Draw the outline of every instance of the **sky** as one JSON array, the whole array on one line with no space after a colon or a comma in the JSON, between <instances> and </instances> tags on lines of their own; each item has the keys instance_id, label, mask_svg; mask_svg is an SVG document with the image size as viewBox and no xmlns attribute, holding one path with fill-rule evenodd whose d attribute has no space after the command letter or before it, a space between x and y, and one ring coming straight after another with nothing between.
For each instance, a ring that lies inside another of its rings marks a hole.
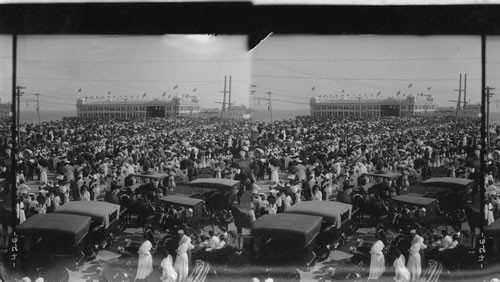
<instances>
[{"instance_id":1,"label":"sky","mask_svg":"<svg viewBox=\"0 0 500 282\"><path fill-rule=\"evenodd\" d=\"M199 96L203 108L220 108L223 97L224 75L232 75L232 100L236 105L249 104L255 109L267 109L270 91L273 110L282 109L309 109L309 99L313 96L340 96L343 92L346 97L375 97L380 92L379 98L395 97L399 90L400 96L421 93L434 95L438 106L455 107L458 94L459 74L467 74L467 99L473 104L480 102L481 72L480 36L392 36L370 35L323 36L303 35L271 35L252 50L247 51L247 36L166 35L162 36L103 36L67 35L41 36L20 36L18 40L18 84L25 87L21 103L21 111L35 111L35 93L40 93L41 110L76 110L76 99L80 97L117 98L141 99L146 92L146 99L158 98L186 94ZM0 36L0 98L4 101L11 101L12 55L10 36ZM488 40L488 55L492 63L488 65L493 83L497 83L500 72L500 39Z\"/></svg>"},{"instance_id":2,"label":"sky","mask_svg":"<svg viewBox=\"0 0 500 282\"><path fill-rule=\"evenodd\" d=\"M252 82L254 93L254 108L267 106L267 100L263 100L271 92L273 109L279 108L290 109L303 106L307 107L310 97L315 96L336 95L340 98L342 91L351 97L360 95L369 98L381 91L380 97L395 97L399 90L401 95L422 93L433 95L439 107L456 106L456 102L448 102L458 98L459 78L460 73L467 74L467 98L472 103L480 103L481 77L481 42L479 36L402 36L356 35L343 36L275 35L268 38L252 51Z\"/></svg>"},{"instance_id":3,"label":"sky","mask_svg":"<svg viewBox=\"0 0 500 282\"><path fill-rule=\"evenodd\" d=\"M21 99L21 110L33 111L37 108L31 100L35 99L35 93L40 93L41 110L66 111L76 111L76 99L80 97L93 97L93 100L124 97L135 100L142 100L145 92L145 100L180 95L189 95L198 96L203 107L208 108L221 108L220 104L214 103L223 101L224 75L231 76L232 101L237 105L244 104L248 105L248 97L251 74L251 59L246 47L246 36L171 35L159 36L65 36L18 36L18 85L24 86L25 95ZM3 35L0 39L1 57L0 78L0 98L4 101L11 101L12 53L11 38Z\"/></svg>"}]
</instances>

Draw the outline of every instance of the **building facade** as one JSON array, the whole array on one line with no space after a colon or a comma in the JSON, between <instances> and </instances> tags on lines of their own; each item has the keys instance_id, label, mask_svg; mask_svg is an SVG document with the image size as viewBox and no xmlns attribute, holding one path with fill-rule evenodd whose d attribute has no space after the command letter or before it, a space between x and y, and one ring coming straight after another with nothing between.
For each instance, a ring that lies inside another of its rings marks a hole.
<instances>
[{"instance_id":1,"label":"building facade","mask_svg":"<svg viewBox=\"0 0 500 282\"><path fill-rule=\"evenodd\" d=\"M98 119L127 118L156 117L160 118L165 117L190 116L199 114L201 107L198 98L194 96L184 98L175 97L170 100L161 100L157 99L151 100L118 100L94 101L90 102L84 98L77 99L77 117L87 119L87 118Z\"/></svg>"},{"instance_id":2,"label":"building facade","mask_svg":"<svg viewBox=\"0 0 500 282\"><path fill-rule=\"evenodd\" d=\"M0 117L8 117L11 112L12 108L12 104L10 103L1 103L1 98L0 101Z\"/></svg>"},{"instance_id":3,"label":"building facade","mask_svg":"<svg viewBox=\"0 0 500 282\"><path fill-rule=\"evenodd\" d=\"M323 100L319 97L314 97L310 99L310 106L311 116L316 117L359 117L382 116L409 116L429 114L435 111L436 107L433 97L429 95L419 98L411 94L406 98L369 99L364 99L360 98L356 99Z\"/></svg>"}]
</instances>

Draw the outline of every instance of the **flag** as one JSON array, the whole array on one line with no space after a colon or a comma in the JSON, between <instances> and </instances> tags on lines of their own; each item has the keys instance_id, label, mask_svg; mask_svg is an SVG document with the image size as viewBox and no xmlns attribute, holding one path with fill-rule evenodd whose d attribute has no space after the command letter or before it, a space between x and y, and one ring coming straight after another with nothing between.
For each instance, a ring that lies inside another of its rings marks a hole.
<instances>
[{"instance_id":1,"label":"flag","mask_svg":"<svg viewBox=\"0 0 500 282\"><path fill-rule=\"evenodd\" d=\"M78 88L78 92L81 92L82 91L81 87L79 90Z\"/></svg>"},{"instance_id":2,"label":"flag","mask_svg":"<svg viewBox=\"0 0 500 282\"><path fill-rule=\"evenodd\" d=\"M405 97L406 93L405 93L401 96L404 97Z\"/></svg>"},{"instance_id":3,"label":"flag","mask_svg":"<svg viewBox=\"0 0 500 282\"><path fill-rule=\"evenodd\" d=\"M268 105L268 111L270 111L271 110L270 105L269 103Z\"/></svg>"},{"instance_id":4,"label":"flag","mask_svg":"<svg viewBox=\"0 0 500 282\"><path fill-rule=\"evenodd\" d=\"M413 86L411 82L408 86L408 88L411 88Z\"/></svg>"},{"instance_id":5,"label":"flag","mask_svg":"<svg viewBox=\"0 0 500 282\"><path fill-rule=\"evenodd\" d=\"M400 91L398 91L396 95L397 96L401 95L400 94Z\"/></svg>"},{"instance_id":6,"label":"flag","mask_svg":"<svg viewBox=\"0 0 500 282\"><path fill-rule=\"evenodd\" d=\"M116 96L113 96L114 99Z\"/></svg>"},{"instance_id":7,"label":"flag","mask_svg":"<svg viewBox=\"0 0 500 282\"><path fill-rule=\"evenodd\" d=\"M175 89L179 88L178 87L178 85L176 85L172 88Z\"/></svg>"},{"instance_id":8,"label":"flag","mask_svg":"<svg viewBox=\"0 0 500 282\"><path fill-rule=\"evenodd\" d=\"M166 96L166 92L165 91L162 95L162 97L165 97Z\"/></svg>"},{"instance_id":9,"label":"flag","mask_svg":"<svg viewBox=\"0 0 500 282\"><path fill-rule=\"evenodd\" d=\"M147 93L144 93L142 97L145 97Z\"/></svg>"},{"instance_id":10,"label":"flag","mask_svg":"<svg viewBox=\"0 0 500 282\"><path fill-rule=\"evenodd\" d=\"M39 106L36 107L36 112L39 112ZM498 103L497 106L498 108Z\"/></svg>"},{"instance_id":11,"label":"flag","mask_svg":"<svg viewBox=\"0 0 500 282\"><path fill-rule=\"evenodd\" d=\"M344 93L345 90L344 89L340 92L343 93Z\"/></svg>"},{"instance_id":12,"label":"flag","mask_svg":"<svg viewBox=\"0 0 500 282\"><path fill-rule=\"evenodd\" d=\"M430 91L431 89L431 87L427 87L429 88L426 90Z\"/></svg>"},{"instance_id":13,"label":"flag","mask_svg":"<svg viewBox=\"0 0 500 282\"><path fill-rule=\"evenodd\" d=\"M84 98L87 99L89 97L87 96Z\"/></svg>"},{"instance_id":14,"label":"flag","mask_svg":"<svg viewBox=\"0 0 500 282\"><path fill-rule=\"evenodd\" d=\"M102 96L102 99L104 99L104 96Z\"/></svg>"},{"instance_id":15,"label":"flag","mask_svg":"<svg viewBox=\"0 0 500 282\"><path fill-rule=\"evenodd\" d=\"M315 87L311 87L313 88L310 90L314 91L315 89Z\"/></svg>"},{"instance_id":16,"label":"flag","mask_svg":"<svg viewBox=\"0 0 500 282\"><path fill-rule=\"evenodd\" d=\"M112 94L110 93L112 92L108 91L108 95Z\"/></svg>"},{"instance_id":17,"label":"flag","mask_svg":"<svg viewBox=\"0 0 500 282\"><path fill-rule=\"evenodd\" d=\"M381 95L381 91L380 90L377 94L377 96L380 96Z\"/></svg>"},{"instance_id":18,"label":"flag","mask_svg":"<svg viewBox=\"0 0 500 282\"><path fill-rule=\"evenodd\" d=\"M171 98L171 94L167 97L170 98Z\"/></svg>"},{"instance_id":19,"label":"flag","mask_svg":"<svg viewBox=\"0 0 500 282\"><path fill-rule=\"evenodd\" d=\"M195 88L191 91L194 92L198 89Z\"/></svg>"}]
</instances>

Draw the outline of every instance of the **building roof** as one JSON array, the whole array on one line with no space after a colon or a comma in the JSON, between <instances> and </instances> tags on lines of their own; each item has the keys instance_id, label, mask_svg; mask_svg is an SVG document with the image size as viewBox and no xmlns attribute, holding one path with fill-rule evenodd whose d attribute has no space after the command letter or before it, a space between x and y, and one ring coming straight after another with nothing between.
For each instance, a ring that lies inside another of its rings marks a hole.
<instances>
[{"instance_id":1,"label":"building roof","mask_svg":"<svg viewBox=\"0 0 500 282\"><path fill-rule=\"evenodd\" d=\"M391 104L400 103L402 104L407 102L409 100L406 98L395 98L389 97L391 98L375 99L362 99L364 98L358 99L359 98L351 99L336 99L326 98L326 100L322 100L322 98L317 98L318 101L317 104L379 104L386 103ZM417 103L427 103L432 104L435 102L429 101L426 99L420 99L414 96L416 98L415 101Z\"/></svg>"},{"instance_id":2,"label":"building roof","mask_svg":"<svg viewBox=\"0 0 500 282\"><path fill-rule=\"evenodd\" d=\"M94 100L90 101L87 99L81 98L77 101L82 101L84 105L133 105L164 104L169 104L173 102L173 99L166 100L162 100L157 98L156 99L142 100L115 100L111 99L103 100ZM196 99L191 98L189 99L178 98L181 100L181 103L197 104L199 100L194 101L192 101Z\"/></svg>"}]
</instances>

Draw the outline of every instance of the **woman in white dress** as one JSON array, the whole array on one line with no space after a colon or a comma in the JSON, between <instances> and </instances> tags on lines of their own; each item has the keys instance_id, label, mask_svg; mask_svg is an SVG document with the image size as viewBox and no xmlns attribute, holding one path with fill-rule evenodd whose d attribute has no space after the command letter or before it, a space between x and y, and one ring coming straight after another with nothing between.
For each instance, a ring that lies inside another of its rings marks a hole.
<instances>
[{"instance_id":1,"label":"woman in white dress","mask_svg":"<svg viewBox=\"0 0 500 282\"><path fill-rule=\"evenodd\" d=\"M376 280L380 278L385 271L385 258L383 252L383 250L385 246L383 242L379 239L379 240L375 242L370 251L371 255L370 267L368 280Z\"/></svg>"},{"instance_id":2,"label":"woman in white dress","mask_svg":"<svg viewBox=\"0 0 500 282\"><path fill-rule=\"evenodd\" d=\"M40 165L39 164L40 174L40 183L42 184L46 184L48 183L47 168Z\"/></svg>"},{"instance_id":3,"label":"woman in white dress","mask_svg":"<svg viewBox=\"0 0 500 282\"><path fill-rule=\"evenodd\" d=\"M151 252L152 246L151 242L149 240L145 240L140 247L138 252L139 254L138 267L136 276L135 281L140 280L145 280L152 272L153 268L152 266L153 264Z\"/></svg>"},{"instance_id":4,"label":"woman in white dress","mask_svg":"<svg viewBox=\"0 0 500 282\"><path fill-rule=\"evenodd\" d=\"M406 268L405 263L405 258L399 251L399 257L396 258L393 265L395 269L395 275L394 280L397 282L409 282L411 278L411 275L408 269Z\"/></svg>"},{"instance_id":5,"label":"woman in white dress","mask_svg":"<svg viewBox=\"0 0 500 282\"><path fill-rule=\"evenodd\" d=\"M187 279L189 272L189 266L188 251L194 248L194 247L191 243L191 239L187 236L183 236L180 242L179 241L179 246L177 250L177 256L175 262L174 268L178 275L178 277L177 282L183 282Z\"/></svg>"},{"instance_id":6,"label":"woman in white dress","mask_svg":"<svg viewBox=\"0 0 500 282\"><path fill-rule=\"evenodd\" d=\"M495 222L494 213L493 214L494 210L492 203L491 198L487 198L486 201L485 208L484 206L484 211L486 223L488 225L493 224L491 223Z\"/></svg>"},{"instance_id":7,"label":"woman in white dress","mask_svg":"<svg viewBox=\"0 0 500 282\"><path fill-rule=\"evenodd\" d=\"M423 238L419 236L418 236L416 241L414 242L410 248L410 252L407 267L409 271L411 274L411 281L414 282L419 281L421 276L422 269L421 268L421 261L420 250L424 248L426 248L426 246L423 242Z\"/></svg>"},{"instance_id":8,"label":"woman in white dress","mask_svg":"<svg viewBox=\"0 0 500 282\"><path fill-rule=\"evenodd\" d=\"M166 254L168 255L163 259L161 263L162 271L161 281L164 282L176 282L178 277L178 275L174 268L172 256L170 254Z\"/></svg>"},{"instance_id":9,"label":"woman in white dress","mask_svg":"<svg viewBox=\"0 0 500 282\"><path fill-rule=\"evenodd\" d=\"M278 171L279 167L277 166L276 166L269 164L271 171L271 182L274 183L278 183L279 181L279 176Z\"/></svg>"}]
</instances>

